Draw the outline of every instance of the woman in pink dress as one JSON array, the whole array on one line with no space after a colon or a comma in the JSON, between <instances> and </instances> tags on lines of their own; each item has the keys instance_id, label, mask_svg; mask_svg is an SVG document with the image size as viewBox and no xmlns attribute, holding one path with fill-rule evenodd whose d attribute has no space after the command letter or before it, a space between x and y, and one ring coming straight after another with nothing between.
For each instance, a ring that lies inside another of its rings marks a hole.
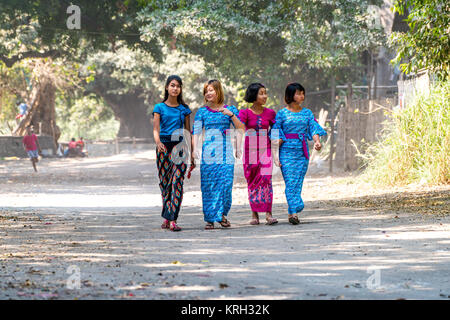
<instances>
[{"instance_id":1,"label":"woman in pink dress","mask_svg":"<svg viewBox=\"0 0 450 320\"><path fill-rule=\"evenodd\" d=\"M276 114L274 110L263 107L267 100L266 88L261 83L253 83L247 88L244 100L249 103L253 103L252 107L240 111L239 117L246 127L243 162L244 172L248 185L248 194L252 215L251 225L259 225L259 212L266 212L266 224L271 225L276 224L278 221L272 217L272 203L273 199L272 178L272 167L271 144L269 137L269 130L274 123Z\"/></svg>"}]
</instances>

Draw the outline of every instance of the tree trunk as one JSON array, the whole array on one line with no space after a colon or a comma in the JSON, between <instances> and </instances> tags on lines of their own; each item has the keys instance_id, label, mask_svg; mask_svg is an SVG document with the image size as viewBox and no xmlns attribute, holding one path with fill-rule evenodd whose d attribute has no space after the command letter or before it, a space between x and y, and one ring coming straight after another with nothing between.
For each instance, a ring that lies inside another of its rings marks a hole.
<instances>
[{"instance_id":1,"label":"tree trunk","mask_svg":"<svg viewBox=\"0 0 450 320\"><path fill-rule=\"evenodd\" d=\"M109 106L110 106L114 113L116 118L120 121L120 128L118 133L118 137L124 137L147 138L153 139L153 127L151 121L151 115L146 114L148 107L146 104L141 92L137 91L132 93L128 93L120 95L106 93L106 90L103 90L97 86L95 93L102 97Z\"/></svg>"},{"instance_id":2,"label":"tree trunk","mask_svg":"<svg viewBox=\"0 0 450 320\"><path fill-rule=\"evenodd\" d=\"M38 83L34 83L34 88L31 93L31 96L28 102L29 109L24 119L19 124L14 133L15 135L22 136L26 134L26 129L29 125L33 126L34 132L39 135L54 136L54 146L56 150L58 140L61 134L59 127L55 125L55 118L56 114L55 107L55 97L56 87L52 80L44 74L42 74Z\"/></svg>"}]
</instances>

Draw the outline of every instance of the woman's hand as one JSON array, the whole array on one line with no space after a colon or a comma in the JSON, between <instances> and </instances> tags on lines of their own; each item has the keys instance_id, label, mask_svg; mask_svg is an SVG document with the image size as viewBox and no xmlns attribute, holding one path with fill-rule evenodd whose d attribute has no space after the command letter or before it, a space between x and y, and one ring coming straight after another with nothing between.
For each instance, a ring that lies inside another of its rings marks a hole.
<instances>
[{"instance_id":1,"label":"woman's hand","mask_svg":"<svg viewBox=\"0 0 450 320\"><path fill-rule=\"evenodd\" d=\"M223 107L218 110L223 113L225 115L232 117L234 115L233 112L226 108Z\"/></svg>"},{"instance_id":2,"label":"woman's hand","mask_svg":"<svg viewBox=\"0 0 450 320\"><path fill-rule=\"evenodd\" d=\"M189 168L187 174L187 178L190 179L191 175L191 173L194 169L196 167L195 162L192 157L190 168L189 166Z\"/></svg>"},{"instance_id":3,"label":"woman's hand","mask_svg":"<svg viewBox=\"0 0 450 320\"><path fill-rule=\"evenodd\" d=\"M157 148L158 152L162 152L166 153L167 152L167 148L165 146L162 142L158 142L157 144Z\"/></svg>"},{"instance_id":4,"label":"woman's hand","mask_svg":"<svg viewBox=\"0 0 450 320\"><path fill-rule=\"evenodd\" d=\"M317 134L313 136L314 144L314 149L318 151L320 151L322 147L321 143L320 142L320 138L318 134Z\"/></svg>"},{"instance_id":5,"label":"woman's hand","mask_svg":"<svg viewBox=\"0 0 450 320\"><path fill-rule=\"evenodd\" d=\"M277 139L271 140L272 142L272 146L278 148L284 143L283 139L279 138L281 139Z\"/></svg>"},{"instance_id":6,"label":"woman's hand","mask_svg":"<svg viewBox=\"0 0 450 320\"><path fill-rule=\"evenodd\" d=\"M196 163L196 158L194 157L194 153L192 153L190 159L191 157L190 162L190 166L192 169L190 170L193 170L196 166L195 161Z\"/></svg>"},{"instance_id":7,"label":"woman's hand","mask_svg":"<svg viewBox=\"0 0 450 320\"><path fill-rule=\"evenodd\" d=\"M320 142L320 138L319 135L314 135L313 138L314 142L314 146L315 150L320 151L320 150L322 146Z\"/></svg>"},{"instance_id":8,"label":"woman's hand","mask_svg":"<svg viewBox=\"0 0 450 320\"><path fill-rule=\"evenodd\" d=\"M320 151L322 146L320 142L321 141L316 141L314 145L315 150Z\"/></svg>"}]
</instances>

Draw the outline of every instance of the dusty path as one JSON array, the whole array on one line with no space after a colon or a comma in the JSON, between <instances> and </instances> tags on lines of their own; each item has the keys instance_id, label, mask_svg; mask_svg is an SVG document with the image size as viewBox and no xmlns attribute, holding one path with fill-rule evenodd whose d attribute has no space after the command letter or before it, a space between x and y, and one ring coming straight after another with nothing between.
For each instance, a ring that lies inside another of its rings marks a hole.
<instances>
[{"instance_id":1,"label":"dusty path","mask_svg":"<svg viewBox=\"0 0 450 320\"><path fill-rule=\"evenodd\" d=\"M343 183L339 177L331 177L311 166L304 188L305 209L299 226L288 225L285 215L287 208L280 174L274 176L274 214L281 222L274 226L250 226L246 186L240 166L236 167L232 210L229 216L233 228L205 231L202 216L199 171L195 171L192 179L186 181L184 203L179 222L184 231L174 233L160 229L160 198L153 152L88 159L45 159L38 164L39 173L34 174L28 160L0 161L0 299L399 299L450 299L450 242L449 187L421 190L421 198L435 201L427 205L415 203L417 193L406 193L407 189L389 190L398 192L385 197L386 190L370 189L359 184ZM399 195L411 199L397 206ZM434 210L442 214L428 214Z\"/></svg>"}]
</instances>

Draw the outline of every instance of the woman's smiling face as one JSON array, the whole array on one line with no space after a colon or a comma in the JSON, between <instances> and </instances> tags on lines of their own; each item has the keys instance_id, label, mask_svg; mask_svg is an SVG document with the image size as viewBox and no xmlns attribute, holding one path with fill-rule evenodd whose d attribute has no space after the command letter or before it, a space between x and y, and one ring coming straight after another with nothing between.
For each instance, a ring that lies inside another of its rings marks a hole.
<instances>
[{"instance_id":1,"label":"woman's smiling face","mask_svg":"<svg viewBox=\"0 0 450 320\"><path fill-rule=\"evenodd\" d=\"M208 86L205 93L205 97L206 101L214 103L217 101L217 94L213 86L212 85L208 85Z\"/></svg>"},{"instance_id":2,"label":"woman's smiling face","mask_svg":"<svg viewBox=\"0 0 450 320\"><path fill-rule=\"evenodd\" d=\"M266 88L260 88L258 92L256 102L261 105L262 105L266 104L267 100L267 95Z\"/></svg>"}]
</instances>

